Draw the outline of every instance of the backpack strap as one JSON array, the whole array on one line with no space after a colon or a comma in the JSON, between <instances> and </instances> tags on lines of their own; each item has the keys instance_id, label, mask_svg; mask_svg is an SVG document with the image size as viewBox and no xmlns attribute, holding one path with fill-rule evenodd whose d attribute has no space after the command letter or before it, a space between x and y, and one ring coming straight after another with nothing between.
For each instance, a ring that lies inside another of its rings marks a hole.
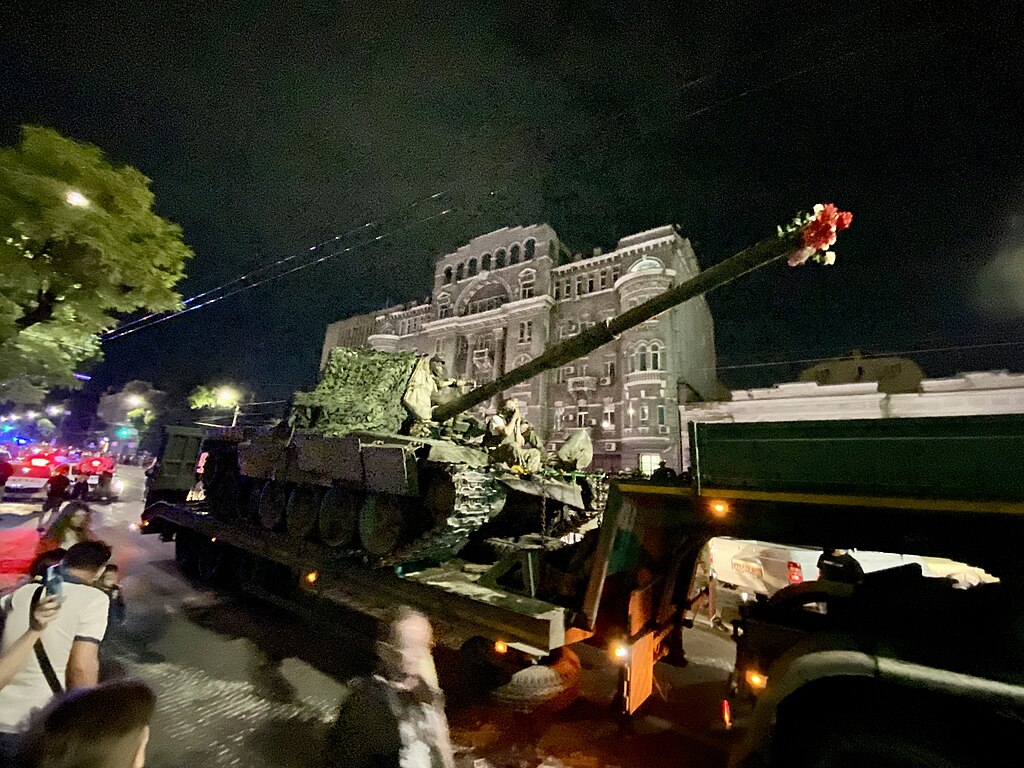
<instances>
[{"instance_id":1,"label":"backpack strap","mask_svg":"<svg viewBox=\"0 0 1024 768\"><path fill-rule=\"evenodd\" d=\"M37 639L33 647L36 659L47 683L54 694L60 694L64 692L64 688L59 680L43 645L41 639ZM29 611L30 611L30 617L42 596L45 586L39 586L34 593L31 599Z\"/></svg>"}]
</instances>

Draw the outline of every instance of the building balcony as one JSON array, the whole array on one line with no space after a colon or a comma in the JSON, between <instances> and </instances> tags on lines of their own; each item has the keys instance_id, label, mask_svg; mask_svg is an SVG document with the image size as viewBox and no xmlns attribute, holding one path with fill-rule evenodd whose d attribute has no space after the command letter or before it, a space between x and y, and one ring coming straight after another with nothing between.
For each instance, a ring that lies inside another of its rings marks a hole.
<instances>
[{"instance_id":1,"label":"building balcony","mask_svg":"<svg viewBox=\"0 0 1024 768\"><path fill-rule=\"evenodd\" d=\"M666 373L660 370L650 370L648 371L639 371L627 373L624 378L624 382L627 386L631 385L648 384L656 384L664 386Z\"/></svg>"},{"instance_id":2,"label":"building balcony","mask_svg":"<svg viewBox=\"0 0 1024 768\"><path fill-rule=\"evenodd\" d=\"M581 376L569 378L567 383L568 389L572 392L578 392L595 391L597 387L597 377L591 376Z\"/></svg>"}]
</instances>

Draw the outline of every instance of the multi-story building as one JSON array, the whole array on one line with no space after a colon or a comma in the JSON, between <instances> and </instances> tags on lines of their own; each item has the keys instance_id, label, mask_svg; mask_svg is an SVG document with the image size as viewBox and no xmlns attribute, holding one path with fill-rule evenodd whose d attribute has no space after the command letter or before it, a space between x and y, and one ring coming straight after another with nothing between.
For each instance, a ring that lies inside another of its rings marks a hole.
<instances>
[{"instance_id":1,"label":"multi-story building","mask_svg":"<svg viewBox=\"0 0 1024 768\"><path fill-rule=\"evenodd\" d=\"M438 261L431 298L343 320L327 328L322 363L335 346L369 346L383 351L406 350L441 356L453 376L482 383L534 358L547 347L614 316L697 274L699 267L689 242L669 225L620 239L613 251L585 256L568 252L548 225L501 229L476 238ZM569 364L525 382L503 393L520 401L525 417L538 428L551 450L558 447L576 428L588 429L595 447L595 466L610 470L638 467L650 471L662 460L679 467L679 403L712 397L716 384L712 318L704 299L698 297L626 332L619 339Z\"/></svg>"}]
</instances>

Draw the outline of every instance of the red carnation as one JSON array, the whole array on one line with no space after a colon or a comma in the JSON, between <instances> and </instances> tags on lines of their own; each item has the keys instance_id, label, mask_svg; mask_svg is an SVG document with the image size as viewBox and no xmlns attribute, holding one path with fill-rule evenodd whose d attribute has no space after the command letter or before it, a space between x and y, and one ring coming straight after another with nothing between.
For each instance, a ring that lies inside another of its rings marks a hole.
<instances>
[{"instance_id":1,"label":"red carnation","mask_svg":"<svg viewBox=\"0 0 1024 768\"><path fill-rule=\"evenodd\" d=\"M852 212L847 211L839 213L836 225L837 231L842 231L848 228L852 221Z\"/></svg>"}]
</instances>

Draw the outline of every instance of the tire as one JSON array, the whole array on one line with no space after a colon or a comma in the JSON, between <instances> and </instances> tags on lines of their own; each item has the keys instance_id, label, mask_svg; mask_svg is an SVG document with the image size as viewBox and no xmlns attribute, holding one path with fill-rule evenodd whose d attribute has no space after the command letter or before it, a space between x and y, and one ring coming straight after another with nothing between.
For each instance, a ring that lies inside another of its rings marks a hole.
<instances>
[{"instance_id":1,"label":"tire","mask_svg":"<svg viewBox=\"0 0 1024 768\"><path fill-rule=\"evenodd\" d=\"M541 663L529 666L513 674L509 682L494 689L491 693L491 698L501 704L523 712L532 712L542 709L553 712L569 706L579 695L580 660L571 649L563 647L555 651Z\"/></svg>"},{"instance_id":2,"label":"tire","mask_svg":"<svg viewBox=\"0 0 1024 768\"><path fill-rule=\"evenodd\" d=\"M195 568L197 580L202 584L213 586L222 585L228 581L231 570L231 561L232 551L230 547L208 541L201 544L198 548Z\"/></svg>"},{"instance_id":3,"label":"tire","mask_svg":"<svg viewBox=\"0 0 1024 768\"><path fill-rule=\"evenodd\" d=\"M873 768L961 768L972 763L963 762L944 746L921 735L910 733L894 733L886 726L865 721L861 723L841 724L818 738L815 744L790 764L804 768L862 768L867 765Z\"/></svg>"},{"instance_id":4,"label":"tire","mask_svg":"<svg viewBox=\"0 0 1024 768\"><path fill-rule=\"evenodd\" d=\"M197 573L197 555L196 548L197 540L194 534L190 531L179 529L175 534L175 560L179 569L186 577L193 578Z\"/></svg>"}]
</instances>

